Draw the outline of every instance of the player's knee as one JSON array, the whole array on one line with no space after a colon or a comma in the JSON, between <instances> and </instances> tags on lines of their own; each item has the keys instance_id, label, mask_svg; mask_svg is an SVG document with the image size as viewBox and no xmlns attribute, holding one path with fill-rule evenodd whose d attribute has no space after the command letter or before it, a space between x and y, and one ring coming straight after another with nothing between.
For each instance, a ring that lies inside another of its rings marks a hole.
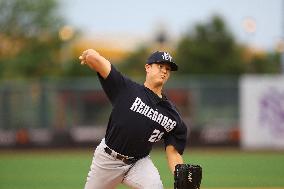
<instances>
[{"instance_id":1,"label":"player's knee","mask_svg":"<svg viewBox=\"0 0 284 189\"><path fill-rule=\"evenodd\" d=\"M124 178L124 184L125 184L133 188L138 189L163 189L163 185L161 180L160 179L150 178L151 179L147 178L146 178L135 180L130 179L130 180L126 178L125 180Z\"/></svg>"}]
</instances>

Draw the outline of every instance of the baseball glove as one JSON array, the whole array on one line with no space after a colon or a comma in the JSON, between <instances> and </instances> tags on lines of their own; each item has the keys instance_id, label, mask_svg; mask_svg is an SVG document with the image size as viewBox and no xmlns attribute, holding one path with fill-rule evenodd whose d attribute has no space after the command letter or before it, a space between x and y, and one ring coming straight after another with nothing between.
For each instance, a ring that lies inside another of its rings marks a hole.
<instances>
[{"instance_id":1,"label":"baseball glove","mask_svg":"<svg viewBox=\"0 0 284 189\"><path fill-rule=\"evenodd\" d=\"M174 179L174 189L200 189L200 187L202 176L202 169L200 165L184 164L178 164L175 166Z\"/></svg>"}]
</instances>

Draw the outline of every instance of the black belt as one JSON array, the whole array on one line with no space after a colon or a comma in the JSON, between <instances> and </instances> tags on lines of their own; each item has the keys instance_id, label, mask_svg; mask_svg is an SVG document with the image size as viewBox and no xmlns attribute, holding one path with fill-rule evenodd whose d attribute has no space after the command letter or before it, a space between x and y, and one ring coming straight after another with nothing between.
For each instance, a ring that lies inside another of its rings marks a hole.
<instances>
[{"instance_id":1,"label":"black belt","mask_svg":"<svg viewBox=\"0 0 284 189\"><path fill-rule=\"evenodd\" d=\"M128 165L136 163L138 160L137 158L130 157L124 156L120 154L117 153L113 153L113 150L108 147L105 147L104 149L106 153L114 157L115 158L120 160L126 164L128 164Z\"/></svg>"}]
</instances>

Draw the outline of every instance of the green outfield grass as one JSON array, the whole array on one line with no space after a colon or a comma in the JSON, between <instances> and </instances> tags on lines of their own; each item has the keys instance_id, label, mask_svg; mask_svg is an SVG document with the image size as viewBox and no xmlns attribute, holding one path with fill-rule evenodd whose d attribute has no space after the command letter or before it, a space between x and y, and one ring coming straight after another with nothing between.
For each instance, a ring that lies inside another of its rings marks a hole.
<instances>
[{"instance_id":1,"label":"green outfield grass","mask_svg":"<svg viewBox=\"0 0 284 189\"><path fill-rule=\"evenodd\" d=\"M19 151L0 151L0 189L79 189L84 187L85 180L91 161L93 152L90 150L31 150L26 151L23 150ZM234 150L216 150L197 149L193 150L186 150L184 157L185 161L197 164L201 164L203 168L203 173L202 188L284 188L284 153L276 152L253 152L247 153ZM168 169L165 154L159 150L154 150L151 154L153 160L160 172L165 188L173 188L173 178ZM126 187L120 186L119 189L125 189Z\"/></svg>"}]
</instances>

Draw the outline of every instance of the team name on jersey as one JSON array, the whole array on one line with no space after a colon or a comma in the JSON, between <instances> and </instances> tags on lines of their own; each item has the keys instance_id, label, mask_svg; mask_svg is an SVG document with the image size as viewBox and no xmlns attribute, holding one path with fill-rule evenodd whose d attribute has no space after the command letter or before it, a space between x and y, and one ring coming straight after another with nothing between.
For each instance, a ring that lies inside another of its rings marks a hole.
<instances>
[{"instance_id":1,"label":"team name on jersey","mask_svg":"<svg viewBox=\"0 0 284 189\"><path fill-rule=\"evenodd\" d=\"M154 110L149 106L144 103L138 96L130 108L130 110L131 110L138 113L143 115L148 118L158 123L163 127L164 127L167 132L170 132L176 125L176 121L173 120L155 110Z\"/></svg>"}]
</instances>

